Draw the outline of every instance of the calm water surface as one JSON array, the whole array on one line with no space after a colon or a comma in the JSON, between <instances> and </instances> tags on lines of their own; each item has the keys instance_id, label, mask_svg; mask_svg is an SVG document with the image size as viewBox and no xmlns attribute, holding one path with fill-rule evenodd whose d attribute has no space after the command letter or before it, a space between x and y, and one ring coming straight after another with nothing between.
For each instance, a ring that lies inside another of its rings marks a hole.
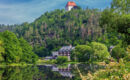
<instances>
[{"instance_id":1,"label":"calm water surface","mask_svg":"<svg viewBox=\"0 0 130 80\"><path fill-rule=\"evenodd\" d=\"M18 67L0 67L0 80L81 80L80 75L79 77L79 73L77 69L78 68L82 74L82 75L86 76L84 75L87 75L88 72L94 72L99 69L104 68L103 66L100 66L92 64L84 64L72 65L68 64L70 65L44 65L34 66Z\"/></svg>"}]
</instances>

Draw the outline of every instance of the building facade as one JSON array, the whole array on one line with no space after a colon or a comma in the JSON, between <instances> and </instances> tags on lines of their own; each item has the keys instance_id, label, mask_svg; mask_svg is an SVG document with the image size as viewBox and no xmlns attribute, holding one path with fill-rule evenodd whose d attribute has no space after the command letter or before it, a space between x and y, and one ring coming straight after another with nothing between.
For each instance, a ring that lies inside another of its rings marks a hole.
<instances>
[{"instance_id":1,"label":"building facade","mask_svg":"<svg viewBox=\"0 0 130 80\"><path fill-rule=\"evenodd\" d=\"M65 10L66 8L66 12L67 11L73 10L72 9L77 7L76 3L72 1L69 1L66 5Z\"/></svg>"},{"instance_id":2,"label":"building facade","mask_svg":"<svg viewBox=\"0 0 130 80\"><path fill-rule=\"evenodd\" d=\"M68 61L70 61L70 59L71 51L76 47L68 46L62 46L64 47L60 48L60 50L56 52L52 52L52 55L55 59L59 56L67 56L68 57Z\"/></svg>"}]
</instances>

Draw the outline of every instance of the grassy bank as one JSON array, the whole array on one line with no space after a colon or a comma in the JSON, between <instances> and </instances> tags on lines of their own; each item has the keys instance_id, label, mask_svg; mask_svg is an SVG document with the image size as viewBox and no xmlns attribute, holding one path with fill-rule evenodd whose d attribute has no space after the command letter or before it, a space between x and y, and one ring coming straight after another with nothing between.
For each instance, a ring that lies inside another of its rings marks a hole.
<instances>
[{"instance_id":1,"label":"grassy bank","mask_svg":"<svg viewBox=\"0 0 130 80\"><path fill-rule=\"evenodd\" d=\"M42 60L40 58L37 62L37 64L42 64L40 65L45 64L56 64L56 60ZM74 62L68 61L62 64L76 64L81 62Z\"/></svg>"},{"instance_id":2,"label":"grassy bank","mask_svg":"<svg viewBox=\"0 0 130 80\"><path fill-rule=\"evenodd\" d=\"M0 64L0 67L7 66L24 66L33 65L33 64L21 63L11 63L7 64L3 63L4 64Z\"/></svg>"}]
</instances>

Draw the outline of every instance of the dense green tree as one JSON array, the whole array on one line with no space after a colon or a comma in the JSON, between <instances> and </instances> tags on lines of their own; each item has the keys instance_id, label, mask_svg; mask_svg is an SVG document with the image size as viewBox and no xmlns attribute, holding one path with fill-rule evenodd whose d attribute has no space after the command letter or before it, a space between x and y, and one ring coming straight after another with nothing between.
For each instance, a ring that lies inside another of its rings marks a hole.
<instances>
[{"instance_id":1,"label":"dense green tree","mask_svg":"<svg viewBox=\"0 0 130 80\"><path fill-rule=\"evenodd\" d=\"M6 31L2 33L2 37L4 44L5 51L5 55L4 58L5 56L5 61L9 63L16 62L16 63L20 62L21 57L20 57L22 54L22 48L20 46L19 40L18 39L14 33L7 31Z\"/></svg>"},{"instance_id":2,"label":"dense green tree","mask_svg":"<svg viewBox=\"0 0 130 80\"><path fill-rule=\"evenodd\" d=\"M112 50L112 55L110 55L118 60L121 58L125 58L123 57L126 56L126 52L125 49L120 47L121 46L117 46L113 49Z\"/></svg>"},{"instance_id":3,"label":"dense green tree","mask_svg":"<svg viewBox=\"0 0 130 80\"><path fill-rule=\"evenodd\" d=\"M31 63L35 63L36 62L38 58L36 54L34 54L33 50L32 52L33 48L29 45L29 43L22 38L19 39L20 45L20 46L22 49L22 54L23 52L21 60L23 62Z\"/></svg>"},{"instance_id":4,"label":"dense green tree","mask_svg":"<svg viewBox=\"0 0 130 80\"><path fill-rule=\"evenodd\" d=\"M37 55L33 53L32 49L34 49L22 38L18 39L14 33L7 31L0 33L0 61L3 61L3 59L5 63L18 63L23 62L30 63L34 63L36 62L38 57L37 56Z\"/></svg>"},{"instance_id":5,"label":"dense green tree","mask_svg":"<svg viewBox=\"0 0 130 80\"><path fill-rule=\"evenodd\" d=\"M78 59L78 61L82 62L89 61L90 57L90 56L92 53L92 48L90 46L84 45L79 45L77 46L76 46L74 51L72 52L71 56L72 60L77 59Z\"/></svg>"},{"instance_id":6,"label":"dense green tree","mask_svg":"<svg viewBox=\"0 0 130 80\"><path fill-rule=\"evenodd\" d=\"M93 53L91 55L91 59L94 60L103 60L111 58L110 57L110 55L107 48L104 44L95 42L93 42L91 43L91 47L93 51Z\"/></svg>"},{"instance_id":7,"label":"dense green tree","mask_svg":"<svg viewBox=\"0 0 130 80\"><path fill-rule=\"evenodd\" d=\"M36 47L34 48L35 54L36 54L41 57L44 57L50 55L50 54L47 48L43 47Z\"/></svg>"},{"instance_id":8,"label":"dense green tree","mask_svg":"<svg viewBox=\"0 0 130 80\"><path fill-rule=\"evenodd\" d=\"M93 42L87 45L80 45L76 46L74 50L72 52L71 56L72 60L76 60L75 59L80 62L96 61L102 61L110 58L110 55L107 48L104 44L96 42Z\"/></svg>"},{"instance_id":9,"label":"dense green tree","mask_svg":"<svg viewBox=\"0 0 130 80\"><path fill-rule=\"evenodd\" d=\"M100 23L101 27L105 28L106 30L107 28L107 32L115 32L120 33L125 36L124 41L123 45L124 44L125 46L125 42L127 44L130 44L129 41L130 43L130 33L129 29L130 23L130 14L128 14L129 12L128 13L129 9L128 11L129 7L129 1L127 0L113 0L112 4L110 9L106 9L102 12L100 20Z\"/></svg>"}]
</instances>

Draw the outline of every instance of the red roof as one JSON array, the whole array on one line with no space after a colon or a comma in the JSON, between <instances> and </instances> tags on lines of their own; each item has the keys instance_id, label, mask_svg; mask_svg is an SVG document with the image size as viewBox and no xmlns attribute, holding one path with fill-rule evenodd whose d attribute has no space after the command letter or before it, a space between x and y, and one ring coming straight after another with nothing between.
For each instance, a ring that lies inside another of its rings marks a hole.
<instances>
[{"instance_id":1,"label":"red roof","mask_svg":"<svg viewBox=\"0 0 130 80\"><path fill-rule=\"evenodd\" d=\"M72 1L68 2L66 6L76 6L76 3Z\"/></svg>"}]
</instances>

